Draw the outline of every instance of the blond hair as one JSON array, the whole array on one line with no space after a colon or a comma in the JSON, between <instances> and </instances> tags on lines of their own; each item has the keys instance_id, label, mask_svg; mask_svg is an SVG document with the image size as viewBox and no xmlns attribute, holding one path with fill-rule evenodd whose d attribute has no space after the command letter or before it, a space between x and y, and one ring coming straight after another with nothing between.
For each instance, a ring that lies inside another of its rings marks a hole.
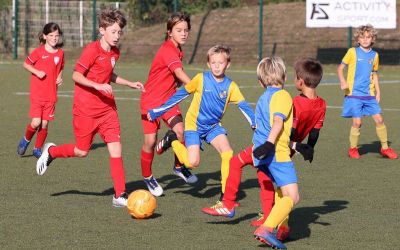
<instances>
[{"instance_id":1,"label":"blond hair","mask_svg":"<svg viewBox=\"0 0 400 250\"><path fill-rule=\"evenodd\" d=\"M365 33L369 33L372 37L371 47L373 45L377 37L377 32L375 28L370 24L366 24L368 25L363 25L358 27L355 32L354 35L355 41L358 46L358 41L359 37L361 37Z\"/></svg>"},{"instance_id":2,"label":"blond hair","mask_svg":"<svg viewBox=\"0 0 400 250\"><path fill-rule=\"evenodd\" d=\"M262 84L264 87L274 85L283 85L286 80L286 67L281 57L267 57L262 59L259 63L257 67L257 75L258 79Z\"/></svg>"},{"instance_id":3,"label":"blond hair","mask_svg":"<svg viewBox=\"0 0 400 250\"><path fill-rule=\"evenodd\" d=\"M215 54L217 54L224 53L226 56L227 62L230 62L230 54L231 48L227 46L223 45L215 45L208 50L207 55L207 61L209 61L210 57Z\"/></svg>"}]
</instances>

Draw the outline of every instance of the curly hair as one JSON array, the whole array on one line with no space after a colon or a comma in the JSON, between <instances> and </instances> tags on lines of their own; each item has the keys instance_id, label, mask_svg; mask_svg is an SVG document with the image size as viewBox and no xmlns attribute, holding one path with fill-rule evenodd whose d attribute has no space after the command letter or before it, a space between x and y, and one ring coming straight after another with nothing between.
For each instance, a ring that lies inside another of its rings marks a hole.
<instances>
[{"instance_id":1,"label":"curly hair","mask_svg":"<svg viewBox=\"0 0 400 250\"><path fill-rule=\"evenodd\" d=\"M370 24L366 24L368 25L363 25L358 27L355 32L354 35L355 41L357 45L358 43L358 41L359 37L360 37L366 33L368 33L372 36L372 40L371 45L373 45L377 37L377 32L375 28Z\"/></svg>"}]
</instances>

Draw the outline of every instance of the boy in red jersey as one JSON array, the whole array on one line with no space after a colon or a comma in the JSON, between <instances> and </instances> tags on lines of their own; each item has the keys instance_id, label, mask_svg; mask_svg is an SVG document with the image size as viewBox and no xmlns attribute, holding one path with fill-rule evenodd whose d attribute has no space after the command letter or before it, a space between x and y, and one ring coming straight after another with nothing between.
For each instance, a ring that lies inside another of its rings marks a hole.
<instances>
[{"instance_id":1,"label":"boy in red jersey","mask_svg":"<svg viewBox=\"0 0 400 250\"><path fill-rule=\"evenodd\" d=\"M86 46L74 68L74 72L72 77L75 82L73 113L73 125L76 144L67 144L56 146L52 143L45 144L42 155L37 162L36 168L38 175L43 175L54 158L83 157L87 156L96 133L98 133L107 145L110 156L110 165L111 175L114 182L114 187L115 195L113 196L112 205L116 207L126 206L127 200L127 195L125 191L125 180L122 156L122 149L120 139L120 126L115 102L111 82L142 90L143 92L143 85L139 82L131 82L116 75L113 71L116 63L119 57L119 51L116 47L120 39L123 29L126 24L126 19L120 11L115 9L108 8L101 11L99 18L99 29L101 36L100 40L91 43Z\"/></svg>"},{"instance_id":2,"label":"boy in red jersey","mask_svg":"<svg viewBox=\"0 0 400 250\"><path fill-rule=\"evenodd\" d=\"M299 152L303 155L304 159L311 162L313 159L313 149L319 137L319 130L322 128L326 110L326 102L321 98L317 96L316 89L322 77L323 72L322 66L317 60L308 58L296 61L295 66L295 76L294 80L296 88L302 93L293 99L293 122L290 140L290 148ZM247 165L253 165L252 147L249 147L231 159L228 179L226 184L226 188L222 204L218 207L211 207L203 208L203 212L213 215L224 215L231 214L234 209L234 202L236 202L236 196L240 183L242 168ZM252 226L262 226L271 211L275 201L279 200L282 195L278 188L274 198L274 187L269 176L264 171L258 170L257 174L260 186L260 197L263 213L260 218L252 222ZM283 241L289 236L288 218L281 222L276 233L277 240ZM300 143L308 136L308 140L306 145ZM229 213L220 213L217 211L229 211Z\"/></svg>"},{"instance_id":3,"label":"boy in red jersey","mask_svg":"<svg viewBox=\"0 0 400 250\"><path fill-rule=\"evenodd\" d=\"M154 149L156 145L157 137L157 132L160 127L160 118L175 132L178 137L179 141L183 142L183 120L179 106L175 106L159 118L153 121L147 120L147 111L160 106L176 93L177 84L187 84L191 80L188 75L184 72L182 63L183 53L181 46L185 44L187 40L190 28L190 16L180 13L173 13L167 22L167 30L165 40L157 52L153 60L149 73L148 79L145 84L146 92L142 93L140 102L141 106L141 116L144 133L144 141L141 152L141 168L145 183L152 194L156 196L161 196L164 191L153 176L151 167L154 156ZM197 181L197 177L182 165L175 156L175 165L172 172L183 179L188 183L193 183ZM162 147L158 147L157 153L162 153Z\"/></svg>"},{"instance_id":4,"label":"boy in red jersey","mask_svg":"<svg viewBox=\"0 0 400 250\"><path fill-rule=\"evenodd\" d=\"M23 65L25 69L31 73L30 92L30 108L29 115L32 119L30 123L26 126L25 136L20 140L17 151L20 156L24 155L29 144L33 136L37 131L37 136L35 145L33 149L33 155L38 159L41 155L41 150L48 133L48 122L54 120L55 105L57 101L57 87L62 84L62 72L64 65L64 53L62 49L62 43L59 39L63 34L58 24L54 23L47 23L39 36L40 46L33 51L26 59Z\"/></svg>"}]
</instances>

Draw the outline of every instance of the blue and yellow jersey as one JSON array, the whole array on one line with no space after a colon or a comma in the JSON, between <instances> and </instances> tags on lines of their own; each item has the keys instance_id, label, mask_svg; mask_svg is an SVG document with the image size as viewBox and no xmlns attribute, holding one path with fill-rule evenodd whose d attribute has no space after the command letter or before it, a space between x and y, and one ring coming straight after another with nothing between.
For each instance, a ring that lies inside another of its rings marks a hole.
<instances>
[{"instance_id":1,"label":"blue and yellow jersey","mask_svg":"<svg viewBox=\"0 0 400 250\"><path fill-rule=\"evenodd\" d=\"M289 144L293 119L292 104L292 99L289 93L284 89L273 87L268 87L259 99L256 106L255 116L256 122L256 129L253 136L254 149L266 142L270 133L274 116L278 116L282 117L284 122L282 131L277 138L275 144L275 157L274 161L279 162L291 162ZM259 160L253 157L254 165L259 166L271 162L270 158Z\"/></svg>"},{"instance_id":2,"label":"blue and yellow jersey","mask_svg":"<svg viewBox=\"0 0 400 250\"><path fill-rule=\"evenodd\" d=\"M236 83L226 76L224 78L222 82L217 82L210 71L197 74L191 81L182 88L164 104L160 107L148 111L153 120L161 116L171 108L176 105L192 93L194 93L194 96L185 118L185 130L202 131L209 130L221 121L229 103L233 103L237 104L251 126L255 126L254 112L244 98Z\"/></svg>"},{"instance_id":3,"label":"blue and yellow jersey","mask_svg":"<svg viewBox=\"0 0 400 250\"><path fill-rule=\"evenodd\" d=\"M378 72L379 58L378 53L372 49L366 52L359 47L354 48L350 48L342 60L342 64L348 65L347 81L350 89L346 90L346 95L353 96L375 96L375 87L374 83L372 79L372 74Z\"/></svg>"}]
</instances>

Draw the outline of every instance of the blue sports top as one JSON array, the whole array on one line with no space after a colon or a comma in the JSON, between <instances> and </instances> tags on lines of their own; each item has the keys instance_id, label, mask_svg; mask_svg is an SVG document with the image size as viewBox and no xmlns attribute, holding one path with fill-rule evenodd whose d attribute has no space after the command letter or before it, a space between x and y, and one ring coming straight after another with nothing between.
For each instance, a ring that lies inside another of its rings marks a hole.
<instances>
[{"instance_id":1,"label":"blue sports top","mask_svg":"<svg viewBox=\"0 0 400 250\"><path fill-rule=\"evenodd\" d=\"M185 118L185 130L202 131L210 129L220 122L226 110L227 106L230 102L237 104L240 109L251 126L255 126L255 118L253 110L245 100L236 83L226 76L224 78L222 82L217 82L210 71L207 71L196 75L192 80L177 92L165 103L160 107L148 111L153 120L161 116L171 108L186 98L193 92L194 96Z\"/></svg>"},{"instance_id":2,"label":"blue sports top","mask_svg":"<svg viewBox=\"0 0 400 250\"><path fill-rule=\"evenodd\" d=\"M289 93L285 89L269 86L264 92L259 99L256 106L255 116L256 122L256 128L254 132L253 139L254 149L266 142L270 133L273 123L274 116L278 116L282 117L284 122L282 131L277 138L275 144L275 162L286 162L291 161L289 145L291 129L293 120L292 103L292 99ZM270 162L269 157L260 161L254 158L254 165L257 166Z\"/></svg>"},{"instance_id":3,"label":"blue sports top","mask_svg":"<svg viewBox=\"0 0 400 250\"><path fill-rule=\"evenodd\" d=\"M372 49L366 52L359 47L354 48L350 48L342 60L342 64L348 65L347 81L350 87L346 91L346 95L351 96L375 96L375 87L374 83L372 79L372 73L376 73L378 71L379 59L378 53Z\"/></svg>"}]
</instances>

